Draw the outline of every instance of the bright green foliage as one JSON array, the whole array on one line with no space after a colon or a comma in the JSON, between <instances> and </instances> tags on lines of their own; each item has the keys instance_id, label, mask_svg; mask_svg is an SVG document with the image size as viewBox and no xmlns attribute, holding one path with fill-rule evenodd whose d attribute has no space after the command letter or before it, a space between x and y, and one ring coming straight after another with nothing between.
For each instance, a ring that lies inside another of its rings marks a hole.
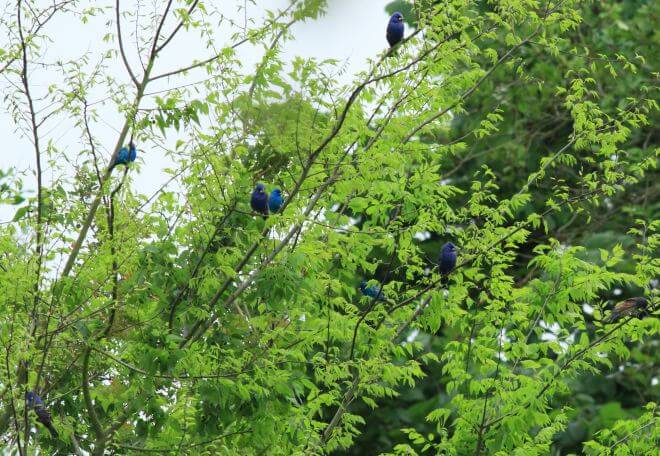
<instances>
[{"instance_id":1,"label":"bright green foliage","mask_svg":"<svg viewBox=\"0 0 660 456\"><path fill-rule=\"evenodd\" d=\"M321 454L346 451L398 454L549 454L571 428L584 377L598 381L621 360L658 362L649 343L657 343L658 318L627 319L604 325L616 288L657 301L659 225L655 196L657 91L650 81L658 77L645 40L626 42L619 54L607 51L608 43L634 37L603 31L597 60L570 40L583 35L585 6L574 0L547 3L530 0L421 2L414 13L416 28L392 56L384 49L347 88L336 83L337 61L284 60L280 52L296 21L316 19L326 6L319 0L294 1L288 9L240 24L226 20L216 2L186 0L145 13L146 6L122 14L123 49L119 50L115 11L74 2L54 12L87 21L101 15L108 23L106 48L58 67L62 81L35 99L71 123L81 139L75 153L60 148L40 122L45 112L34 106L27 75L42 60L48 24L28 41L11 32L0 58L14 87L7 99L27 137L40 139L32 152L50 167L33 199L19 196L28 176L11 183L3 174L2 198L18 206L14 222L0 226L0 343L2 347L0 432L11 451L110 454ZM627 415L618 401L604 402L595 428L577 451L647 454L658 443L654 404L641 416ZM149 151L165 150L174 163L170 182L152 195L141 195L132 184L133 170L105 172L109 159L131 136L140 144L142 167L156 166ZM283 188L287 202L281 214L264 219L250 213L249 195L256 181ZM211 58L167 69L161 60L178 34L196 36ZM24 391L40 391L52 411L61 440L49 439L25 408ZM449 239L460 247L459 265L445 286L434 266L440 245ZM93 132L108 126L99 119L103 108L114 108L122 118L118 134L106 145ZM372 302L358 291L361 278L379 280L387 300ZM19 3L22 27L13 18L2 25L12 31L27 30L35 12ZM256 69L241 61L241 45L264 50ZM611 206L622 211L604 216L609 231L580 233ZM226 42L216 42L217 21L237 32ZM611 5L606 12L626 26L629 15ZM382 409L396 416L383 423Z\"/></svg>"},{"instance_id":2,"label":"bright green foliage","mask_svg":"<svg viewBox=\"0 0 660 456\"><path fill-rule=\"evenodd\" d=\"M649 403L646 408L646 413L634 420L623 420L617 421L611 429L605 429L600 432L596 441L590 441L585 443L585 454L590 455L623 455L646 454L657 454L660 437L659 433L660 429L657 422L658 416L657 404L653 403Z\"/></svg>"}]
</instances>

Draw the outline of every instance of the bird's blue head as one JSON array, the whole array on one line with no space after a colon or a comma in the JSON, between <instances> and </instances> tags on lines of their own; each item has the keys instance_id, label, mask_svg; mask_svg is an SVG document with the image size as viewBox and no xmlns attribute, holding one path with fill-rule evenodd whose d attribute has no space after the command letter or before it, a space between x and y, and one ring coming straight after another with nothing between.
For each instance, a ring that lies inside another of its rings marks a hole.
<instances>
[{"instance_id":1,"label":"bird's blue head","mask_svg":"<svg viewBox=\"0 0 660 456\"><path fill-rule=\"evenodd\" d=\"M396 13L393 13L390 19L390 22L394 24L403 22L403 17L402 13L398 12L394 12Z\"/></svg>"},{"instance_id":2,"label":"bird's blue head","mask_svg":"<svg viewBox=\"0 0 660 456\"><path fill-rule=\"evenodd\" d=\"M256 193L265 193L265 185L260 183L256 185L255 190Z\"/></svg>"},{"instance_id":3,"label":"bird's blue head","mask_svg":"<svg viewBox=\"0 0 660 456\"><path fill-rule=\"evenodd\" d=\"M456 251L456 247L453 243L449 242L445 244L444 244L442 248L442 252L445 253L455 253Z\"/></svg>"},{"instance_id":4,"label":"bird's blue head","mask_svg":"<svg viewBox=\"0 0 660 456\"><path fill-rule=\"evenodd\" d=\"M278 188L276 188L272 190L272 194L279 196L281 196L281 190Z\"/></svg>"},{"instance_id":5,"label":"bird's blue head","mask_svg":"<svg viewBox=\"0 0 660 456\"><path fill-rule=\"evenodd\" d=\"M34 391L27 391L25 394L25 398L29 407L34 407L35 404L38 404L42 402L40 397L35 394Z\"/></svg>"},{"instance_id":6,"label":"bird's blue head","mask_svg":"<svg viewBox=\"0 0 660 456\"><path fill-rule=\"evenodd\" d=\"M367 288L367 281L363 279L360 283L360 290L364 293Z\"/></svg>"}]
</instances>

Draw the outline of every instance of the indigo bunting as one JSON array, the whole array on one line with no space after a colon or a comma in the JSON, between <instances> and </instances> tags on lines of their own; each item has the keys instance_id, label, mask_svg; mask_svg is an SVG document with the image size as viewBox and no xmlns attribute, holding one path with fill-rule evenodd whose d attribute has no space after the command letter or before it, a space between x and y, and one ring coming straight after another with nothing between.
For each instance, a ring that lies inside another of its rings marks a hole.
<instances>
[{"instance_id":1,"label":"indigo bunting","mask_svg":"<svg viewBox=\"0 0 660 456\"><path fill-rule=\"evenodd\" d=\"M280 188L276 188L271 191L268 202L268 206L271 213L277 213L283 205L284 201L281 192Z\"/></svg>"},{"instance_id":2,"label":"indigo bunting","mask_svg":"<svg viewBox=\"0 0 660 456\"><path fill-rule=\"evenodd\" d=\"M28 391L25 395L26 400L28 408L33 408L37 416L37 421L43 424L50 432L53 438L57 438L59 435L52 422L51 413L47 409L43 401L36 393L32 391Z\"/></svg>"},{"instance_id":3,"label":"indigo bunting","mask_svg":"<svg viewBox=\"0 0 660 456\"><path fill-rule=\"evenodd\" d=\"M383 296L381 287L375 285L371 286L367 286L367 280L362 280L360 284L360 289L363 295L368 297L378 299L376 300L386 301L386 298Z\"/></svg>"},{"instance_id":4,"label":"indigo bunting","mask_svg":"<svg viewBox=\"0 0 660 456\"><path fill-rule=\"evenodd\" d=\"M640 318L645 316L648 305L648 301L644 298L640 297L636 297L627 299L616 304L609 317L606 321L606 323L611 323L627 316L634 316Z\"/></svg>"},{"instance_id":5,"label":"indigo bunting","mask_svg":"<svg viewBox=\"0 0 660 456\"><path fill-rule=\"evenodd\" d=\"M262 214L266 216L268 215L268 195L265 191L265 186L259 182L256 186L253 192L252 192L250 204L252 209L256 212Z\"/></svg>"},{"instance_id":6,"label":"indigo bunting","mask_svg":"<svg viewBox=\"0 0 660 456\"><path fill-rule=\"evenodd\" d=\"M128 165L128 163L136 161L137 152L136 148L133 142L131 141L128 148L124 147L121 148L114 163L112 167L113 168L118 165Z\"/></svg>"},{"instance_id":7,"label":"indigo bunting","mask_svg":"<svg viewBox=\"0 0 660 456\"><path fill-rule=\"evenodd\" d=\"M449 242L442 246L441 251L438 262L439 262L439 270L442 275L446 276L455 268L457 259L457 255L456 248L454 244Z\"/></svg>"},{"instance_id":8,"label":"indigo bunting","mask_svg":"<svg viewBox=\"0 0 660 456\"><path fill-rule=\"evenodd\" d=\"M403 15L399 12L395 12L391 17L388 23L386 31L386 36L387 40L391 47L393 47L400 42L403 38L404 34L404 30Z\"/></svg>"},{"instance_id":9,"label":"indigo bunting","mask_svg":"<svg viewBox=\"0 0 660 456\"><path fill-rule=\"evenodd\" d=\"M122 147L119 152L116 159L114 164L113 167L121 164L126 165L129 161L129 151L126 147Z\"/></svg>"}]
</instances>

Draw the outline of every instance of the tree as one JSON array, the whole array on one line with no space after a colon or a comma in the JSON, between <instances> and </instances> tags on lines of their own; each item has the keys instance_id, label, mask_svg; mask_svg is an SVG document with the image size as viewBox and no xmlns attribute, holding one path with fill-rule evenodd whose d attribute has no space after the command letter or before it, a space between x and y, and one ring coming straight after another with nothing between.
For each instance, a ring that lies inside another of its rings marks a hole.
<instances>
[{"instance_id":1,"label":"tree","mask_svg":"<svg viewBox=\"0 0 660 456\"><path fill-rule=\"evenodd\" d=\"M35 197L24 197L25 177L3 174L2 198L18 206L13 222L0 227L0 306L2 358L0 434L11 451L110 454L319 454L354 448L374 417L364 407L388 409L394 398L417 391L422 421L411 423L381 449L394 454L545 454L571 421L568 394L579 390L585 375L602 376L614 357L639 359L644 342L657 335L658 319L628 317L606 325L608 299L615 287L657 302L653 281L659 273L656 208L626 195L651 188L657 160L651 119L657 114L653 64L627 52L590 59L579 50L553 67L580 30L584 9L577 1L422 2L415 11L415 28L396 49L382 50L348 88L331 78L339 63L296 58L287 63L279 53L295 22L315 19L326 7L320 0L295 1L257 21L234 22L211 2L192 0L89 7L72 0L43 7L21 0L3 23L8 33L0 58L11 92L6 98L16 128L32 141L36 172ZM49 21L57 17L106 22L105 49L51 66L45 58ZM629 446L642 452L656 448L655 405L649 402L646 414L615 423L604 420L585 450ZM133 186L134 166L150 166L151 150L164 150L173 162L170 181L153 195L141 195ZM608 203L627 208L629 216L604 219L620 237L609 238L594 259L588 237L573 228L575 221L597 219ZM284 189L283 210L266 218L251 212L248 196L257 182ZM166 53L187 34L203 39L209 57L165 68ZM61 437L45 435L25 395L30 390L42 395ZM434 265L440 244L450 240L460 247L459 263L446 281ZM68 121L80 150L60 150L49 125ZM239 49L250 46L264 49L256 68L242 66ZM138 144L138 163L112 166L129 141ZM33 83L32 72L51 69L59 76L47 91ZM362 278L382 286L385 299L366 298L358 290ZM122 121L110 143L105 140L109 110ZM228 42L218 42L212 30L219 25L235 31Z\"/></svg>"}]
</instances>

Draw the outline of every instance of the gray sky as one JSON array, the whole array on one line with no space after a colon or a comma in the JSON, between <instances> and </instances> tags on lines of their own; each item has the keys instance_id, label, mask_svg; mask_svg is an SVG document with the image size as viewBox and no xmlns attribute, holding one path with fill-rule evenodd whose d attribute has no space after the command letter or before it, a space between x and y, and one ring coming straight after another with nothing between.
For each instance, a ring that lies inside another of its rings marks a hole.
<instances>
[{"instance_id":1,"label":"gray sky","mask_svg":"<svg viewBox=\"0 0 660 456\"><path fill-rule=\"evenodd\" d=\"M284 46L284 58L289 61L296 56L339 60L346 63L346 71L339 76L340 83L350 84L357 72L366 68L368 59L373 58L386 47L384 32L388 17L383 9L389 0L330 0L327 14L316 21L296 24L292 29L295 39ZM101 42L102 36L110 30L105 22L112 15L108 12L104 16L83 25L73 15L63 15L47 25L47 33L54 40L45 46L44 62L55 62L59 59L78 59L86 53L92 62L98 61L100 53L110 45ZM25 175L24 186L26 194L35 187L34 169L36 164L31 143L18 132L10 115L5 109L0 114L0 130L4 146L0 154L0 169L14 168ZM161 170L171 164L163 152L142 144L141 156L142 164L134 182L134 189L145 194L152 194L169 177ZM155 74L180 67L196 58L200 60L211 55L211 51L201 47L195 33L181 34L173 41L154 70ZM42 130L46 140L51 140L73 162L81 146L80 137L81 131L68 120L56 118L46 123ZM102 141L102 153L109 157L123 119L109 106L102 112L102 121L93 126L93 135ZM57 72L46 67L32 66L30 76L31 87L36 96L45 94L49 85L57 82ZM203 71L194 71L181 78L164 79L149 87L149 92L203 79L209 76ZM248 15L258 21L264 10L283 8L288 0L267 0L248 7ZM247 71L260 57L262 50L244 47L240 55ZM115 58L108 71L114 76L129 81L120 61ZM243 1L233 1L223 13L238 19L244 16L236 11ZM17 207L0 207L0 223L11 219ZM130 61L139 68L134 46L129 41L126 45ZM0 91L13 90L7 78L0 79ZM217 30L222 43L228 42L228 30ZM47 166L43 176L47 183L54 177ZM108 94L100 92L90 94L89 99L102 98ZM130 0L121 3L123 10L130 7ZM168 140L176 141L176 132L171 132ZM0 41L5 46L7 39ZM98 6L102 2L92 2ZM16 76L11 81L19 81ZM125 29L124 34L131 32Z\"/></svg>"}]
</instances>

